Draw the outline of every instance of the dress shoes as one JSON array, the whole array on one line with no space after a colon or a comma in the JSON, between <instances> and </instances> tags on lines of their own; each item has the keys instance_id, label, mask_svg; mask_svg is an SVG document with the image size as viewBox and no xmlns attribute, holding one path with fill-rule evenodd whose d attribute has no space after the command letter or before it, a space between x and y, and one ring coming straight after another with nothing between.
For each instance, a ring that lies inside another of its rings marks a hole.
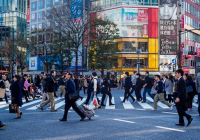
<instances>
[{"instance_id":1,"label":"dress shoes","mask_svg":"<svg viewBox=\"0 0 200 140\"><path fill-rule=\"evenodd\" d=\"M183 123L179 123L174 125L181 126L185 126L185 124Z\"/></svg>"},{"instance_id":2,"label":"dress shoes","mask_svg":"<svg viewBox=\"0 0 200 140\"><path fill-rule=\"evenodd\" d=\"M107 106L105 104L101 104L101 106Z\"/></svg>"},{"instance_id":3,"label":"dress shoes","mask_svg":"<svg viewBox=\"0 0 200 140\"><path fill-rule=\"evenodd\" d=\"M188 126L189 126L193 120L193 118L190 118L188 121L187 127Z\"/></svg>"},{"instance_id":4,"label":"dress shoes","mask_svg":"<svg viewBox=\"0 0 200 140\"><path fill-rule=\"evenodd\" d=\"M111 106L112 105L116 105L112 103L108 104Z\"/></svg>"},{"instance_id":5,"label":"dress shoes","mask_svg":"<svg viewBox=\"0 0 200 140\"><path fill-rule=\"evenodd\" d=\"M82 117L80 121L85 121L83 120L87 117L83 117L83 119Z\"/></svg>"},{"instance_id":6,"label":"dress shoes","mask_svg":"<svg viewBox=\"0 0 200 140\"><path fill-rule=\"evenodd\" d=\"M63 119L59 119L59 121L67 121L67 119L61 118Z\"/></svg>"}]
</instances>

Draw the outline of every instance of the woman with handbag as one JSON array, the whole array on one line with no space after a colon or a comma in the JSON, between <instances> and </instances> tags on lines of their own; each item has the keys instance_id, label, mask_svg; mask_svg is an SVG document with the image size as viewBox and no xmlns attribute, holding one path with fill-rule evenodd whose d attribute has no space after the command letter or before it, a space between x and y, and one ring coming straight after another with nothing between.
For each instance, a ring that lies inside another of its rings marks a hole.
<instances>
[{"instance_id":1,"label":"woman with handbag","mask_svg":"<svg viewBox=\"0 0 200 140\"><path fill-rule=\"evenodd\" d=\"M12 97L12 104L14 104L16 109L17 115L18 116L14 119L20 119L22 114L22 113L19 108L20 107L23 105L22 98L22 86L20 82L21 77L19 75L15 75L14 78L14 82L11 88L12 92L11 91Z\"/></svg>"},{"instance_id":2,"label":"woman with handbag","mask_svg":"<svg viewBox=\"0 0 200 140\"><path fill-rule=\"evenodd\" d=\"M79 121L83 121L85 118L86 117L80 110L77 106L76 101L79 97L78 92L76 92L76 87L74 82L72 78L72 73L67 73L66 77L68 81L67 82L65 92L66 90L65 99L65 109L64 114L62 119L58 119L61 121L67 121L67 117L69 109L72 107L77 114L81 117L81 120Z\"/></svg>"},{"instance_id":3,"label":"woman with handbag","mask_svg":"<svg viewBox=\"0 0 200 140\"><path fill-rule=\"evenodd\" d=\"M190 108L191 112L193 110L192 105L193 99L195 95L196 91L195 84L192 79L192 76L188 75L187 77L186 84L186 91L188 87L192 87L192 91L191 89L190 92L187 92L188 96L188 108Z\"/></svg>"}]
</instances>

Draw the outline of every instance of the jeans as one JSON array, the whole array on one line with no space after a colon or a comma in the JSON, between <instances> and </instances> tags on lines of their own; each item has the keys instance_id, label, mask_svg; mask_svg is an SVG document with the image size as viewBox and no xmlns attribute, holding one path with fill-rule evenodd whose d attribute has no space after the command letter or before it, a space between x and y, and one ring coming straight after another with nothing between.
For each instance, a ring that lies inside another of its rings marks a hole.
<instances>
[{"instance_id":1,"label":"jeans","mask_svg":"<svg viewBox=\"0 0 200 140\"><path fill-rule=\"evenodd\" d=\"M198 111L200 115L200 101L199 103L200 99L200 93L198 93Z\"/></svg>"},{"instance_id":2,"label":"jeans","mask_svg":"<svg viewBox=\"0 0 200 140\"><path fill-rule=\"evenodd\" d=\"M151 88L144 88L143 97L143 101L146 102L146 92L148 92L148 94L153 100L154 98L154 97L151 93Z\"/></svg>"}]
</instances>

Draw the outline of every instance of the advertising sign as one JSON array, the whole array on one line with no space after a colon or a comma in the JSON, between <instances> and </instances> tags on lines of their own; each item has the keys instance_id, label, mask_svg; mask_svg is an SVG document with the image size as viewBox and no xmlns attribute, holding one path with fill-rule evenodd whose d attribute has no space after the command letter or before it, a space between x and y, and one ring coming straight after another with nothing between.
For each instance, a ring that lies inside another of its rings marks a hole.
<instances>
[{"instance_id":1,"label":"advertising sign","mask_svg":"<svg viewBox=\"0 0 200 140\"><path fill-rule=\"evenodd\" d=\"M197 55L195 56L200 57L200 43L195 43L195 47L197 54Z\"/></svg>"},{"instance_id":2,"label":"advertising sign","mask_svg":"<svg viewBox=\"0 0 200 140\"><path fill-rule=\"evenodd\" d=\"M138 9L138 21L141 22L147 22L148 20L148 9Z\"/></svg>"},{"instance_id":3,"label":"advertising sign","mask_svg":"<svg viewBox=\"0 0 200 140\"><path fill-rule=\"evenodd\" d=\"M160 30L159 35L160 33L160 54L163 55L176 55L177 49L177 14L176 16L177 8L177 1L179 0L160 0L159 7L159 13L160 27L159 25Z\"/></svg>"},{"instance_id":4,"label":"advertising sign","mask_svg":"<svg viewBox=\"0 0 200 140\"><path fill-rule=\"evenodd\" d=\"M30 57L29 60L29 70L37 70L37 57Z\"/></svg>"},{"instance_id":5,"label":"advertising sign","mask_svg":"<svg viewBox=\"0 0 200 140\"><path fill-rule=\"evenodd\" d=\"M70 65L69 69L75 69L76 57L74 55L71 62L71 67ZM82 67L82 56L78 56L78 69L81 69Z\"/></svg>"},{"instance_id":6,"label":"advertising sign","mask_svg":"<svg viewBox=\"0 0 200 140\"><path fill-rule=\"evenodd\" d=\"M148 24L143 24L143 37L147 37L148 39Z\"/></svg>"},{"instance_id":7,"label":"advertising sign","mask_svg":"<svg viewBox=\"0 0 200 140\"><path fill-rule=\"evenodd\" d=\"M123 21L126 21L137 22L138 15L137 10L138 9L130 8L124 8L123 7L122 12Z\"/></svg>"},{"instance_id":8,"label":"advertising sign","mask_svg":"<svg viewBox=\"0 0 200 140\"><path fill-rule=\"evenodd\" d=\"M185 56L183 55L181 55L181 66L184 66L185 62ZM184 49L184 45L181 45L181 51L182 53Z\"/></svg>"}]
</instances>

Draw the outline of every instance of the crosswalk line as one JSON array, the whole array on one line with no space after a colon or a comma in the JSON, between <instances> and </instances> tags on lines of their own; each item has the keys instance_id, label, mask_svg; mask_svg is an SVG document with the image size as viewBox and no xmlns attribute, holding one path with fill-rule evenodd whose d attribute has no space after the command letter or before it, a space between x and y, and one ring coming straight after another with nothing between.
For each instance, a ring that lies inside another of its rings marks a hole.
<instances>
[{"instance_id":1,"label":"crosswalk line","mask_svg":"<svg viewBox=\"0 0 200 140\"><path fill-rule=\"evenodd\" d=\"M37 107L41 105L39 104L37 105L33 105L35 106L25 109L28 110L35 110L39 108ZM57 98L56 97L55 102L61 99L63 98ZM40 101L41 101L41 100L40 99ZM23 107L23 106L22 105L22 107Z\"/></svg>"},{"instance_id":2,"label":"crosswalk line","mask_svg":"<svg viewBox=\"0 0 200 140\"><path fill-rule=\"evenodd\" d=\"M164 104L159 101L158 100L157 105L164 109L168 109L169 107L168 106ZM146 97L149 101L154 102L154 100L152 98L148 97Z\"/></svg>"},{"instance_id":3,"label":"crosswalk line","mask_svg":"<svg viewBox=\"0 0 200 140\"><path fill-rule=\"evenodd\" d=\"M30 105L40 102L42 100L34 100L36 101L32 101L22 105L23 106L19 108L23 108ZM8 110L10 109L5 109Z\"/></svg>"},{"instance_id":4,"label":"crosswalk line","mask_svg":"<svg viewBox=\"0 0 200 140\"><path fill-rule=\"evenodd\" d=\"M192 103L193 106L198 107L198 104L194 103Z\"/></svg>"},{"instance_id":5,"label":"crosswalk line","mask_svg":"<svg viewBox=\"0 0 200 140\"><path fill-rule=\"evenodd\" d=\"M125 101L125 103L123 103L124 108L127 109L134 109L133 105L129 102L131 101ZM123 101L124 97L120 97L121 101Z\"/></svg>"},{"instance_id":6,"label":"crosswalk line","mask_svg":"<svg viewBox=\"0 0 200 140\"><path fill-rule=\"evenodd\" d=\"M60 102L55 105L55 109L57 110L57 109L65 104L65 100L64 100Z\"/></svg>"},{"instance_id":7,"label":"crosswalk line","mask_svg":"<svg viewBox=\"0 0 200 140\"><path fill-rule=\"evenodd\" d=\"M86 100L88 98L84 97L82 100L80 99L76 101L77 106L79 106L83 104ZM72 109L72 108L73 107L69 108Z\"/></svg>"},{"instance_id":8,"label":"crosswalk line","mask_svg":"<svg viewBox=\"0 0 200 140\"><path fill-rule=\"evenodd\" d=\"M153 109L153 107L146 103L144 103L138 102L139 105L142 106L143 109ZM135 98L135 97L134 96L134 98Z\"/></svg>"},{"instance_id":9,"label":"crosswalk line","mask_svg":"<svg viewBox=\"0 0 200 140\"><path fill-rule=\"evenodd\" d=\"M115 109L115 105L110 106L109 103L109 98L108 96L105 109ZM112 103L115 104L114 97L112 97Z\"/></svg>"}]
</instances>

